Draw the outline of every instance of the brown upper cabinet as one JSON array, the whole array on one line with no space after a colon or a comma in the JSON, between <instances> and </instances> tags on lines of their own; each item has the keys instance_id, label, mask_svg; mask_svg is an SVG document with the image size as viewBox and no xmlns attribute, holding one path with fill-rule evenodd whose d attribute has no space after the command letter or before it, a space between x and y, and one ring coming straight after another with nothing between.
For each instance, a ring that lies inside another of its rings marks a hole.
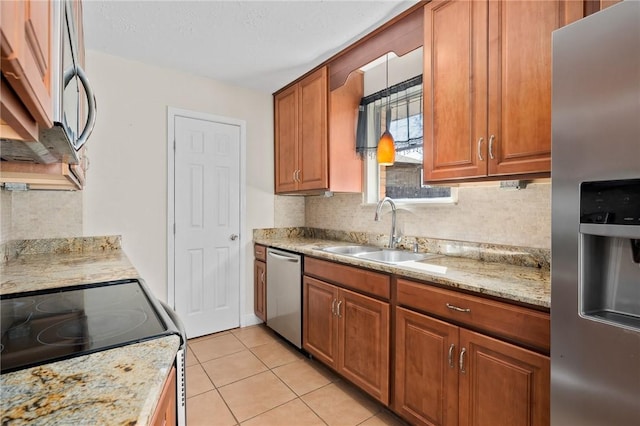
<instances>
[{"instance_id":1,"label":"brown upper cabinet","mask_svg":"<svg viewBox=\"0 0 640 426\"><path fill-rule=\"evenodd\" d=\"M315 193L325 191L350 192L360 192L362 187L362 160L355 155L355 127L358 105L363 93L363 78L360 72L352 73L344 85L329 92L327 67L322 67L297 82L274 95L275 125L275 193Z\"/></svg>"},{"instance_id":2,"label":"brown upper cabinet","mask_svg":"<svg viewBox=\"0 0 640 426\"><path fill-rule=\"evenodd\" d=\"M282 192L315 189L321 189L328 186L327 165L328 161L327 146L327 120L328 112L327 68L322 68L275 96L275 127L276 143L275 148L276 192Z\"/></svg>"},{"instance_id":3,"label":"brown upper cabinet","mask_svg":"<svg viewBox=\"0 0 640 426\"><path fill-rule=\"evenodd\" d=\"M585 10L584 12L585 16L587 16L611 6L624 0L585 0L584 3Z\"/></svg>"},{"instance_id":4,"label":"brown upper cabinet","mask_svg":"<svg viewBox=\"0 0 640 426\"><path fill-rule=\"evenodd\" d=\"M0 138L19 141L24 141L24 150L28 152L38 152L47 149L39 142L41 130L51 128L53 124L52 73L52 55L60 53L53 50L53 28L54 2L50 0L3 1L0 4L0 35L2 39L0 46L0 55L2 76L0 80ZM30 189L63 190L75 190L84 188L88 160L85 144L78 153L79 161L77 165L64 162L39 163L27 161L3 161L0 167L0 183L11 183L28 184ZM84 68L85 54L82 4L81 0L72 0L72 10L77 38L76 54L80 65ZM82 102L79 106L81 120L87 116L86 105ZM84 88L80 84L81 99L85 99Z\"/></svg>"},{"instance_id":5,"label":"brown upper cabinet","mask_svg":"<svg viewBox=\"0 0 640 426\"><path fill-rule=\"evenodd\" d=\"M364 92L364 78L359 68L388 52L394 52L399 56L419 48L423 43L422 8L424 2L420 2L334 56L319 67L274 94L275 128L275 192L279 194L295 193L300 194L316 194L324 191L345 192L362 192L363 161L355 154L356 129L358 106Z\"/></svg>"},{"instance_id":6,"label":"brown upper cabinet","mask_svg":"<svg viewBox=\"0 0 640 426\"><path fill-rule=\"evenodd\" d=\"M548 176L550 169L551 125L551 32L583 17L583 2L570 0L528 1L474 1L434 0L424 7L424 170L425 182L442 181L454 181L515 175Z\"/></svg>"},{"instance_id":7,"label":"brown upper cabinet","mask_svg":"<svg viewBox=\"0 0 640 426\"><path fill-rule=\"evenodd\" d=\"M0 35L2 39L0 46L0 57L2 73L2 117L1 136L27 140L36 139L38 126L52 127L52 105L50 75L51 52L50 31L52 16L52 3L48 1L1 1L0 6Z\"/></svg>"}]
</instances>

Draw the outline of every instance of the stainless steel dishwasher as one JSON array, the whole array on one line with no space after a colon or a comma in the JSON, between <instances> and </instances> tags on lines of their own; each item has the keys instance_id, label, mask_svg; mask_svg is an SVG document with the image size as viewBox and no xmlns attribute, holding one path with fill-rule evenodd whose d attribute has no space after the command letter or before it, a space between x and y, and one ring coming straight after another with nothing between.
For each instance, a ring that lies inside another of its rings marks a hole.
<instances>
[{"instance_id":1,"label":"stainless steel dishwasher","mask_svg":"<svg viewBox=\"0 0 640 426\"><path fill-rule=\"evenodd\" d=\"M301 291L302 257L296 254L271 248L267 248L267 326L275 331L300 349L302 345L302 321L301 312L302 298Z\"/></svg>"}]
</instances>

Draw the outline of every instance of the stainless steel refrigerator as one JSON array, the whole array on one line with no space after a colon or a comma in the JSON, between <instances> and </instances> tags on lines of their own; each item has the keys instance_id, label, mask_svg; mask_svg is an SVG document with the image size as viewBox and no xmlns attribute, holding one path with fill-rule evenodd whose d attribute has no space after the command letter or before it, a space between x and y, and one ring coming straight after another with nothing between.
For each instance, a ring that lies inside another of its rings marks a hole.
<instances>
[{"instance_id":1,"label":"stainless steel refrigerator","mask_svg":"<svg viewBox=\"0 0 640 426\"><path fill-rule=\"evenodd\" d=\"M640 424L640 1L627 0L553 32L552 129L552 192L551 423L555 426L619 426Z\"/></svg>"}]
</instances>

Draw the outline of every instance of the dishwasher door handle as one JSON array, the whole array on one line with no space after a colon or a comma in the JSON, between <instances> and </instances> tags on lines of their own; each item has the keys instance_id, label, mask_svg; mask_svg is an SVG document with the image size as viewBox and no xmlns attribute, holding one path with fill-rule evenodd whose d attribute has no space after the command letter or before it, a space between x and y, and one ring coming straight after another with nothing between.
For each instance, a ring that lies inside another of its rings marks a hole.
<instances>
[{"instance_id":1,"label":"dishwasher door handle","mask_svg":"<svg viewBox=\"0 0 640 426\"><path fill-rule=\"evenodd\" d=\"M268 252L268 255L275 258L280 260L284 260L290 262L298 263L299 262L299 258L297 257L290 257L274 253L275 252Z\"/></svg>"}]
</instances>

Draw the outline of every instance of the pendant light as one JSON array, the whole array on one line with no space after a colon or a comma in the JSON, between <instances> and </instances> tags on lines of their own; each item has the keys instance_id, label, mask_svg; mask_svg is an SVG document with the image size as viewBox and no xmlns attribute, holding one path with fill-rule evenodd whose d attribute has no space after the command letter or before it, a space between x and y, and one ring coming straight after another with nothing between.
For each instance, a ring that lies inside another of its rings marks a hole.
<instances>
[{"instance_id":1,"label":"pendant light","mask_svg":"<svg viewBox=\"0 0 640 426\"><path fill-rule=\"evenodd\" d=\"M395 158L395 146L393 137L389 131L389 128L391 120L391 112L389 98L388 68L388 52L386 58L386 78L387 100L387 104L385 116L386 121L385 126L385 130L378 142L377 149L377 161L379 165L390 166L394 164Z\"/></svg>"}]
</instances>

